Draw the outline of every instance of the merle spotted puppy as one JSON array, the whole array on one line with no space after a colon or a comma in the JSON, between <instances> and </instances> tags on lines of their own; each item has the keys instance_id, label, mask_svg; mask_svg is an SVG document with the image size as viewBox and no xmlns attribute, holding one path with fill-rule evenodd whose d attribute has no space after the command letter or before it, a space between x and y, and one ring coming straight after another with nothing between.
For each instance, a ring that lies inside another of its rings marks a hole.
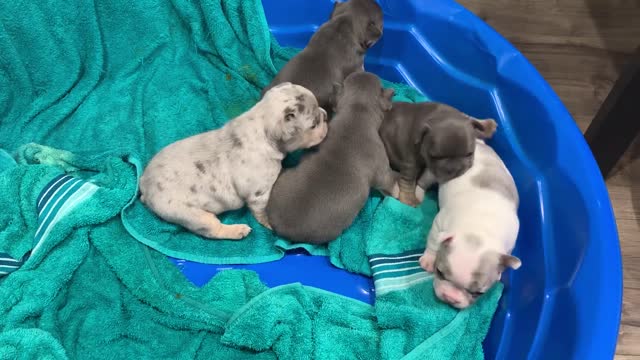
<instances>
[{"instance_id":1,"label":"merle spotted puppy","mask_svg":"<svg viewBox=\"0 0 640 360\"><path fill-rule=\"evenodd\" d=\"M312 93L301 86L285 83L273 88L251 109L225 124L222 128L197 135L172 143L160 151L149 163L140 179L141 201L165 221L178 224L197 234L208 238L241 239L251 231L250 226L243 224L226 225L220 222L216 215L229 210L238 209L247 204L255 218L264 226L270 227L265 216L265 209L273 184L281 171L281 162L286 153L318 145L327 134L326 112L318 104Z\"/></svg>"},{"instance_id":2,"label":"merle spotted puppy","mask_svg":"<svg viewBox=\"0 0 640 360\"><path fill-rule=\"evenodd\" d=\"M383 15L380 6L373 0L350 0L346 2L336 2L329 20L320 27L312 37L306 47L283 67L270 84L264 88L263 93L272 87L282 82L289 82L303 86L312 91L318 100L320 106L328 110L332 109L334 104L333 97L334 84L341 83L350 73L364 70L364 57L367 50L376 43L382 35L383 29Z\"/></svg>"}]
</instances>

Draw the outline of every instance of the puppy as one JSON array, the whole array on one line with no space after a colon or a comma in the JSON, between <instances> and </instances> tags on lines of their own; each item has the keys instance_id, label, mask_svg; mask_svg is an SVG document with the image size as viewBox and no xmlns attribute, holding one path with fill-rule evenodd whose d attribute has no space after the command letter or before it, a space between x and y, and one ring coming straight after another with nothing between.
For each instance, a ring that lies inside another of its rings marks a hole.
<instances>
[{"instance_id":1,"label":"puppy","mask_svg":"<svg viewBox=\"0 0 640 360\"><path fill-rule=\"evenodd\" d=\"M428 237L425 253L420 259L420 264L426 271L434 273L434 287L437 297L455 307L461 309L472 304L496 282L500 280L502 272L507 268L518 269L522 263L517 257L510 255L515 245L519 229L519 220L517 214L519 203L519 197L513 178L496 152L481 140L476 140L475 160L473 166L462 175L439 185L439 202L440 210L434 221Z\"/></svg>"},{"instance_id":2,"label":"puppy","mask_svg":"<svg viewBox=\"0 0 640 360\"><path fill-rule=\"evenodd\" d=\"M337 112L331 122L327 138L315 151L304 155L297 167L284 170L275 183L267 208L267 215L275 232L295 242L304 242L317 244L326 243L338 237L353 221L366 202L372 187L397 197L398 187L378 132L384 117L384 111L391 109L391 99L394 93L393 89L383 89L380 81L373 73L359 72L349 75L342 86L337 85Z\"/></svg>"},{"instance_id":3,"label":"puppy","mask_svg":"<svg viewBox=\"0 0 640 360\"><path fill-rule=\"evenodd\" d=\"M171 144L160 151L149 163L140 179L141 201L165 221L178 224L201 236L218 239L242 239L252 230L245 224L226 225L221 223L215 215L230 210L239 209L246 203L254 216L262 225L269 227L264 210L270 195L271 189L281 169L281 162L286 153L318 145L328 132L326 111L319 107L317 101L311 92L301 86L284 83L271 89L255 106L218 129L193 136Z\"/></svg>"},{"instance_id":4,"label":"puppy","mask_svg":"<svg viewBox=\"0 0 640 360\"><path fill-rule=\"evenodd\" d=\"M329 20L321 26L311 38L307 46L287 63L268 86L264 89L263 93L277 84L283 82L290 82L301 85L311 90L318 100L320 106L326 109L332 109L334 105L333 96L333 83L341 83L351 72L364 70L364 53L379 40L383 31L383 15L380 6L373 0L350 0L343 3L335 3Z\"/></svg>"},{"instance_id":5,"label":"puppy","mask_svg":"<svg viewBox=\"0 0 640 360\"><path fill-rule=\"evenodd\" d=\"M399 173L400 201L414 207L420 203L415 195L418 177L421 177L421 187L425 189L434 182L444 182L461 175L472 166L476 138L486 139L492 136L498 126L493 119L479 120L469 116L448 105L432 102L416 103L394 102L392 110L388 112L380 130L380 135L385 146L392 168Z\"/></svg>"}]
</instances>

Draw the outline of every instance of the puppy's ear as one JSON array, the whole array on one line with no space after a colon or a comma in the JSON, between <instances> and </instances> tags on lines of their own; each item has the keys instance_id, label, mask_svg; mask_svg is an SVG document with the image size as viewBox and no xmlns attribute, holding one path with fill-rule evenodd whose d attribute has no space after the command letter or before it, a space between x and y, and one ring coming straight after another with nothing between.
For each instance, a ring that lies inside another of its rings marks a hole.
<instances>
[{"instance_id":1,"label":"puppy's ear","mask_svg":"<svg viewBox=\"0 0 640 360\"><path fill-rule=\"evenodd\" d=\"M340 11L339 11L341 7L342 7L346 4L336 1L335 0L334 5L332 11L330 15L329 19L332 19L339 14Z\"/></svg>"},{"instance_id":2,"label":"puppy's ear","mask_svg":"<svg viewBox=\"0 0 640 360\"><path fill-rule=\"evenodd\" d=\"M423 118L417 129L413 132L412 137L412 141L414 145L418 145L423 142L424 137L430 132L431 128L428 122L428 118Z\"/></svg>"},{"instance_id":3,"label":"puppy's ear","mask_svg":"<svg viewBox=\"0 0 640 360\"><path fill-rule=\"evenodd\" d=\"M285 86L289 86L293 84L290 82L283 82L278 84L271 88L273 89L280 88Z\"/></svg>"},{"instance_id":4,"label":"puppy's ear","mask_svg":"<svg viewBox=\"0 0 640 360\"><path fill-rule=\"evenodd\" d=\"M391 110L392 106L392 99L395 94L395 90L391 88L387 88L387 89L382 88L381 91L381 99L382 107L384 111L388 111Z\"/></svg>"},{"instance_id":5,"label":"puppy's ear","mask_svg":"<svg viewBox=\"0 0 640 360\"><path fill-rule=\"evenodd\" d=\"M505 254L499 254L499 265L502 269L511 268L515 270L517 270L521 265L521 260L518 258L514 256Z\"/></svg>"},{"instance_id":6,"label":"puppy's ear","mask_svg":"<svg viewBox=\"0 0 640 360\"><path fill-rule=\"evenodd\" d=\"M474 129L477 138L482 139L487 139L492 137L495 132L497 128L497 124L495 120L491 119L480 120L475 118L471 118L471 123Z\"/></svg>"},{"instance_id":7,"label":"puppy's ear","mask_svg":"<svg viewBox=\"0 0 640 360\"><path fill-rule=\"evenodd\" d=\"M435 240L437 244L437 245L446 247L450 245L454 239L454 235L452 233L446 232L440 232L436 235Z\"/></svg>"}]
</instances>

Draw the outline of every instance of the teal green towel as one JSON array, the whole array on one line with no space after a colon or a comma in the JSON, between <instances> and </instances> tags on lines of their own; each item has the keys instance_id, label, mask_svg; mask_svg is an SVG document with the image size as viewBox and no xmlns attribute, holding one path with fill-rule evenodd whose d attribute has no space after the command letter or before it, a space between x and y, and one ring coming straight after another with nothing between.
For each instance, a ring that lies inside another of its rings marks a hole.
<instances>
[{"instance_id":1,"label":"teal green towel","mask_svg":"<svg viewBox=\"0 0 640 360\"><path fill-rule=\"evenodd\" d=\"M120 211L136 197L136 164L128 157L115 153L92 157L30 144L18 149L18 162L10 169L0 173L0 192L11 195L0 198L0 221L6 228L0 235L0 252L28 258L18 270L0 279L0 359L28 353L28 358L56 357L62 359L184 358L265 359L416 359L483 358L482 344L501 293L500 283L470 308L458 311L435 299L430 274L413 270L424 247L422 240L436 206L432 200L427 200L421 209L408 208L391 198L384 199L374 212L366 246L376 285L376 306L314 288L293 284L268 289L253 271L225 270L200 289L191 284L165 256L133 238L124 227L119 216ZM388 269L401 270L388 277Z\"/></svg>"},{"instance_id":2,"label":"teal green towel","mask_svg":"<svg viewBox=\"0 0 640 360\"><path fill-rule=\"evenodd\" d=\"M472 306L464 310L459 311L438 300L433 289L433 276L419 268L419 258L425 250L425 239L438 209L434 192L426 195L424 203L418 208L410 208L392 198L386 198L376 212L370 231L367 246L376 292L376 314L379 328L383 334L380 347L384 359L483 359L482 343L488 331L490 322L502 292L502 284L498 283Z\"/></svg>"},{"instance_id":3,"label":"teal green towel","mask_svg":"<svg viewBox=\"0 0 640 360\"><path fill-rule=\"evenodd\" d=\"M7 35L0 37L0 114L5 120L0 125L0 147L12 150L27 142L34 142L60 149L96 154L116 149L135 158L140 172L151 157L163 147L177 140L218 127L253 106L259 98L260 91L298 50L280 47L271 35L259 0L189 1L98 1L95 5L77 0L61 2L2 2L0 13L18 15L2 19L0 32ZM283 256L284 250L299 246L283 241L259 225L246 209L228 213L221 217L224 223L247 223L255 230L243 241L209 241L160 220L136 200L123 213L124 225L138 240L170 256L206 263L253 263L277 260ZM372 198L351 228L328 248L305 246L312 254L331 255L333 264L368 275L366 255L362 244L371 213L380 199ZM385 82L397 90L396 100L421 101L426 99L409 86Z\"/></svg>"},{"instance_id":4,"label":"teal green towel","mask_svg":"<svg viewBox=\"0 0 640 360\"><path fill-rule=\"evenodd\" d=\"M8 151L0 153L0 227L0 252L20 264L0 276L0 358L104 359L145 358L297 359L368 358L395 359L403 357L445 359L451 355L481 358L481 344L500 293L499 287L470 308L460 313L435 300L428 275L407 270L406 277L380 281L382 274L373 274L377 284L394 285L378 292L376 307L298 284L268 289L252 271L223 271L202 288L196 288L166 259L165 252L222 263L241 254L242 263L277 259L290 244L261 230L242 242L206 241L156 219L137 201L137 180L144 165L163 145L218 126L255 104L260 90L297 50L280 48L269 33L259 0L171 1L98 1L90 4L75 0L65 2L2 2L0 24L0 146ZM420 249L418 236L402 234L423 231L436 208L426 206L424 214L373 194L350 230L327 247L307 247L311 253L329 255L335 265L368 275L381 257L414 256ZM426 100L409 87L395 84L398 100L417 101ZM254 221L244 210L228 214L224 221Z\"/></svg>"}]
</instances>

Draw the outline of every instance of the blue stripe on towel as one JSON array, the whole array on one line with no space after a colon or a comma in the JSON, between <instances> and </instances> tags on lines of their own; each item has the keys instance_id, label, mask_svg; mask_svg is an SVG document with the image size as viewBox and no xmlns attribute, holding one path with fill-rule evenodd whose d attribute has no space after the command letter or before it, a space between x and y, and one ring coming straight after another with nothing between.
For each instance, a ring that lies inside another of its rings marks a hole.
<instances>
[{"instance_id":1,"label":"blue stripe on towel","mask_svg":"<svg viewBox=\"0 0 640 360\"><path fill-rule=\"evenodd\" d=\"M393 291L402 290L421 282L433 278L432 274L425 272L420 266L419 259L422 255L424 250L415 250L397 254L375 254L369 256L369 261L372 271L377 296Z\"/></svg>"},{"instance_id":2,"label":"blue stripe on towel","mask_svg":"<svg viewBox=\"0 0 640 360\"><path fill-rule=\"evenodd\" d=\"M29 257L37 251L40 246L46 239L49 233L61 219L81 203L85 200L92 196L99 187L91 183L75 177L67 175L59 175L52 179L41 191L36 201L36 206L38 214L38 226L34 240L32 250L21 259L12 258L9 254L0 252L0 277L7 275L17 270L26 262Z\"/></svg>"}]
</instances>

